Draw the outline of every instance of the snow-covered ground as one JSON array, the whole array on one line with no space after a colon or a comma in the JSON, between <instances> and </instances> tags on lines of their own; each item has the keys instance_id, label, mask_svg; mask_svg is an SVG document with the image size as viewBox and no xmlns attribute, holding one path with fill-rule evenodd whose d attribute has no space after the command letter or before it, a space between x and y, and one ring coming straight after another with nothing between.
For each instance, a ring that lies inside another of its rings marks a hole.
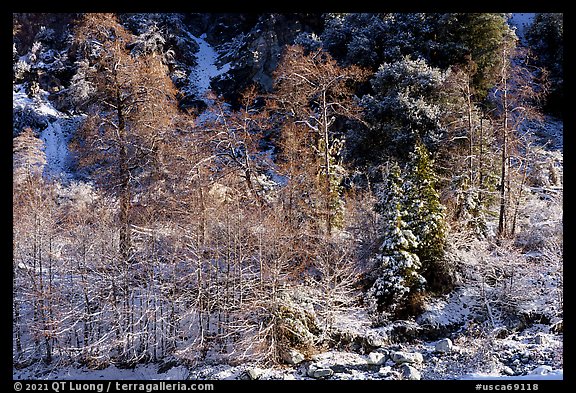
<instances>
[{"instance_id":1,"label":"snow-covered ground","mask_svg":"<svg viewBox=\"0 0 576 393\"><path fill-rule=\"evenodd\" d=\"M496 379L501 380L563 380L563 370L555 370L548 366L539 366L527 375L517 376L508 376L494 375L478 373L474 373L466 375L461 378L463 380L492 380Z\"/></svg>"},{"instance_id":2,"label":"snow-covered ground","mask_svg":"<svg viewBox=\"0 0 576 393\"><path fill-rule=\"evenodd\" d=\"M47 366L41 363L22 369L13 371L13 380L228 380L251 379L274 380L306 380L319 379L342 380L393 380L404 379L401 374L402 365L393 361L386 354L388 350L376 349L373 353L363 354L342 350L334 350L315 355L298 365L267 367L256 364L245 363L240 365L218 364L204 364L194 367L177 364L171 367L161 363L151 363L138 365L132 369L123 369L112 366L99 370L92 370L82 366ZM412 345L394 345L390 351L400 350L410 354L418 353L423 355L423 362L410 363L412 367L419 371L422 380L563 380L563 368L557 368L547 364L533 364L528 371L521 374L514 374L506 367L488 372L471 369L457 372L457 368L446 367L447 362L458 367L458 361L467 360L468 349L461 346L455 346L449 354L441 354L434 350L434 342ZM324 377L312 376L311 370L323 370L328 374ZM374 360L380 358L374 354L384 357L384 361L375 365ZM469 364L462 364L463 369Z\"/></svg>"},{"instance_id":3,"label":"snow-covered ground","mask_svg":"<svg viewBox=\"0 0 576 393\"><path fill-rule=\"evenodd\" d=\"M403 379L402 370L406 367L394 359L394 353L418 354L421 360L410 364L420 375L422 380L530 380L563 379L563 335L550 332L550 325L534 324L521 331L510 331L504 335L474 336L467 327L446 333L454 341L449 351L440 353L436 347L441 340L427 340L420 338L402 340L403 328L394 334L389 326L372 328L368 315L363 308L352 308L338 313L335 317L334 329L348 335L348 343L341 347L310 355L300 364L269 367L249 362L233 365L217 362L215 358L192 367L182 364L176 360L138 365L132 369L122 369L112 366L99 370L91 370L84 366L72 365L56 365L48 366L38 363L27 368L13 370L13 379L122 380L233 380L254 378L268 380L305 380L318 379L313 372L319 370L327 375L321 379L340 380L392 380ZM479 300L468 290L458 290L451 295L430 302L418 324L391 324L401 327L427 329L425 322L449 326L470 322L472 310Z\"/></svg>"},{"instance_id":4,"label":"snow-covered ground","mask_svg":"<svg viewBox=\"0 0 576 393\"><path fill-rule=\"evenodd\" d=\"M13 375L13 379L18 380L38 379L55 380L184 380L188 379L189 371L186 367L182 366L173 367L164 372L159 372L158 364L147 364L145 365L139 365L133 369L121 369L114 366L110 366L101 370L91 370L85 367L64 366L64 367L45 367L32 366L26 369L15 371Z\"/></svg>"}]
</instances>

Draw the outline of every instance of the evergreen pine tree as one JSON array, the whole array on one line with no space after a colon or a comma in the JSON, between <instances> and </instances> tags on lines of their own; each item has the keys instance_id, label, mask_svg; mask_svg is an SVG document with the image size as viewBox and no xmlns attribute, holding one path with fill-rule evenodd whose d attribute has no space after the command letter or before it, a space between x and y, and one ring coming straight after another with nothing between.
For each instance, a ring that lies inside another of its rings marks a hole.
<instances>
[{"instance_id":1,"label":"evergreen pine tree","mask_svg":"<svg viewBox=\"0 0 576 393\"><path fill-rule=\"evenodd\" d=\"M382 312L394 314L402 308L408 299L409 295L422 289L426 281L419 273L422 266L419 257L415 253L418 248L419 243L413 232L409 229L405 220L405 207L403 201L401 185L402 181L400 166L394 162L389 168L385 182L379 193L376 209L381 215L382 221L382 242L374 259L377 264L377 270L378 276L372 286L367 293L368 301L371 312L377 316Z\"/></svg>"},{"instance_id":2,"label":"evergreen pine tree","mask_svg":"<svg viewBox=\"0 0 576 393\"><path fill-rule=\"evenodd\" d=\"M528 28L526 32L526 39L533 53L536 57L535 64L547 70L547 77L550 85L547 94L545 105L545 109L553 114L562 115L562 105L564 101L563 77L563 14L559 13L537 13L532 24Z\"/></svg>"},{"instance_id":3,"label":"evergreen pine tree","mask_svg":"<svg viewBox=\"0 0 576 393\"><path fill-rule=\"evenodd\" d=\"M415 60L406 57L399 61L382 64L370 82L375 94L366 94L362 99L362 104L365 109L365 119L369 126L363 143L371 145L401 159L405 159L413 149L416 142L421 139L429 149L436 149L443 138L444 130L440 122L441 111L439 93L446 75L438 69L431 67L422 59ZM382 157L373 157L376 161Z\"/></svg>"},{"instance_id":4,"label":"evergreen pine tree","mask_svg":"<svg viewBox=\"0 0 576 393\"><path fill-rule=\"evenodd\" d=\"M441 203L439 193L435 190L436 178L433 168L433 161L425 146L419 142L411 154L407 172L403 186L404 204L406 209L405 214L406 223L419 241L415 251L422 264L422 273L427 280L429 285L435 290L443 290L442 286L447 284L446 270L441 268L441 264L445 249L447 228L445 220L444 207Z\"/></svg>"},{"instance_id":5,"label":"evergreen pine tree","mask_svg":"<svg viewBox=\"0 0 576 393\"><path fill-rule=\"evenodd\" d=\"M507 22L508 15L503 13L459 13L453 14L455 27L452 31L466 50L465 52L477 66L475 74L473 76L473 85L479 97L485 97L498 80L497 71L501 66L500 49L507 40L512 30Z\"/></svg>"}]
</instances>

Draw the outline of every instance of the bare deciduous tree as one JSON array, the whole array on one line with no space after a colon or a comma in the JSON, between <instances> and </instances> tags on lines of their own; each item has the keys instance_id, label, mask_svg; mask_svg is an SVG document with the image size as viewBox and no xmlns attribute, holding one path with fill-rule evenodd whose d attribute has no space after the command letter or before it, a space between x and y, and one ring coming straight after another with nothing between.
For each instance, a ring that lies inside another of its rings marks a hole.
<instances>
[{"instance_id":1,"label":"bare deciduous tree","mask_svg":"<svg viewBox=\"0 0 576 393\"><path fill-rule=\"evenodd\" d=\"M356 66L340 67L328 53L320 50L305 55L303 47L293 46L287 48L275 74L275 94L278 106L294 122L304 124L314 135L313 146L318 156L316 165L318 174L322 179L324 220L327 232L331 235L333 226L338 225L341 196L339 186L344 173L340 155L344 140L334 129L338 117L358 119L361 111L354 99L354 83L366 79L368 72Z\"/></svg>"}]
</instances>

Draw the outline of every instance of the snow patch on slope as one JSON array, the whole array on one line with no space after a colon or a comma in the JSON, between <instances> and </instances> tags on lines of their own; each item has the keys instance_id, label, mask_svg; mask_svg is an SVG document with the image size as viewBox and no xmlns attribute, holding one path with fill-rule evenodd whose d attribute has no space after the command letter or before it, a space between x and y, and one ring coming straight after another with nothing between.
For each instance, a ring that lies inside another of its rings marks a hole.
<instances>
[{"instance_id":1,"label":"snow patch on slope","mask_svg":"<svg viewBox=\"0 0 576 393\"><path fill-rule=\"evenodd\" d=\"M45 100L38 98L30 98L27 94L23 85L17 85L15 90L13 90L13 108L18 108L23 109L29 106L33 106L35 111L40 114L57 117L64 114L62 114L58 111L50 104ZM45 98L48 93L41 91L40 95Z\"/></svg>"},{"instance_id":2,"label":"snow patch on slope","mask_svg":"<svg viewBox=\"0 0 576 393\"><path fill-rule=\"evenodd\" d=\"M195 86L197 91L197 95L201 97L205 95L210 88L210 83L212 79L229 71L230 69L230 63L227 63L221 66L217 66L218 56L218 52L206 40L206 34L202 34L200 37L196 37L188 32L189 37L195 41L199 45L199 50L197 53L197 66L193 68L189 76L189 80L192 86Z\"/></svg>"},{"instance_id":3,"label":"snow patch on slope","mask_svg":"<svg viewBox=\"0 0 576 393\"><path fill-rule=\"evenodd\" d=\"M58 174L66 172L66 164L68 156L67 139L62 132L62 128L58 122L52 123L42 132L41 137L45 144L45 151L47 159L48 167L51 173Z\"/></svg>"},{"instance_id":4,"label":"snow patch on slope","mask_svg":"<svg viewBox=\"0 0 576 393\"><path fill-rule=\"evenodd\" d=\"M68 165L70 155L68 148L68 144L79 123L85 116L71 116L56 110L48 99L49 92L40 90L37 96L30 98L27 94L23 85L17 85L13 91L13 110L25 112L31 112L44 119L46 127L40 131L40 138L44 143L47 164L44 170L44 174L50 177L61 177L66 178L70 176Z\"/></svg>"},{"instance_id":5,"label":"snow patch on slope","mask_svg":"<svg viewBox=\"0 0 576 393\"><path fill-rule=\"evenodd\" d=\"M472 318L471 311L477 302L472 293L465 288L459 288L448 295L431 300L426 304L424 312L419 316L417 321L421 324L432 326L436 328L443 327L448 327L452 325L462 325Z\"/></svg>"},{"instance_id":6,"label":"snow patch on slope","mask_svg":"<svg viewBox=\"0 0 576 393\"><path fill-rule=\"evenodd\" d=\"M525 33L527 28L533 21L536 14L534 13L512 13L512 17L508 20L511 27L515 28L516 34L521 41L525 40L524 39Z\"/></svg>"}]
</instances>

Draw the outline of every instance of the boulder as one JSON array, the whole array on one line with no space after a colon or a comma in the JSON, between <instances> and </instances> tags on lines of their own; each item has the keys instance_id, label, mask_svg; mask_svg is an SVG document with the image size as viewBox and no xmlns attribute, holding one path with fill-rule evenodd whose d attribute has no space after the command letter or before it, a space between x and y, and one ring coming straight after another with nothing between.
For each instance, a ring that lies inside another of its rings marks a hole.
<instances>
[{"instance_id":1,"label":"boulder","mask_svg":"<svg viewBox=\"0 0 576 393\"><path fill-rule=\"evenodd\" d=\"M410 364L402 364L400 367L401 375L404 380L419 380L421 379L421 375L419 371L415 368L414 367L409 365Z\"/></svg>"},{"instance_id":2,"label":"boulder","mask_svg":"<svg viewBox=\"0 0 576 393\"><path fill-rule=\"evenodd\" d=\"M502 369L503 374L510 376L514 375L514 371L509 367L508 366L504 366Z\"/></svg>"},{"instance_id":3,"label":"boulder","mask_svg":"<svg viewBox=\"0 0 576 393\"><path fill-rule=\"evenodd\" d=\"M503 339L507 337L511 334L509 330L505 327L502 327L498 328L493 331L494 337L499 339Z\"/></svg>"},{"instance_id":4,"label":"boulder","mask_svg":"<svg viewBox=\"0 0 576 393\"><path fill-rule=\"evenodd\" d=\"M529 375L546 375L553 371L553 369L551 366L545 365L540 365L530 372Z\"/></svg>"},{"instance_id":5,"label":"boulder","mask_svg":"<svg viewBox=\"0 0 576 393\"><path fill-rule=\"evenodd\" d=\"M305 356L301 353L298 351L294 349L289 349L287 350L282 352L281 355L282 360L288 364L295 365L300 363L305 360Z\"/></svg>"},{"instance_id":6,"label":"boulder","mask_svg":"<svg viewBox=\"0 0 576 393\"><path fill-rule=\"evenodd\" d=\"M377 374L379 377L388 380L398 380L402 379L401 373L398 371L394 370L392 366L385 366L380 368Z\"/></svg>"},{"instance_id":7,"label":"boulder","mask_svg":"<svg viewBox=\"0 0 576 393\"><path fill-rule=\"evenodd\" d=\"M318 379L326 378L331 376L335 373L332 369L328 368L319 368L313 364L313 368L312 366L309 368L307 373L309 377L315 378Z\"/></svg>"},{"instance_id":8,"label":"boulder","mask_svg":"<svg viewBox=\"0 0 576 393\"><path fill-rule=\"evenodd\" d=\"M369 364L367 360L367 356L351 352L346 352L332 351L310 356L313 364L307 365L311 375L313 369L330 368L335 374L342 373L351 373L355 371L371 371L376 372L380 366Z\"/></svg>"},{"instance_id":9,"label":"boulder","mask_svg":"<svg viewBox=\"0 0 576 393\"><path fill-rule=\"evenodd\" d=\"M435 351L438 352L444 353L451 352L453 348L453 344L451 340L448 338L444 338L436 343L435 346Z\"/></svg>"},{"instance_id":10,"label":"boulder","mask_svg":"<svg viewBox=\"0 0 576 393\"><path fill-rule=\"evenodd\" d=\"M313 373L313 378L326 378L332 376L334 373L332 369L328 368L322 368L315 370Z\"/></svg>"},{"instance_id":11,"label":"boulder","mask_svg":"<svg viewBox=\"0 0 576 393\"><path fill-rule=\"evenodd\" d=\"M544 345L548 343L549 342L546 336L540 333L538 333L534 338L534 343L540 345Z\"/></svg>"},{"instance_id":12,"label":"boulder","mask_svg":"<svg viewBox=\"0 0 576 393\"><path fill-rule=\"evenodd\" d=\"M411 363L411 364L418 363L422 363L423 361L423 357L421 353L412 353L401 351L396 351L391 354L391 358L396 364Z\"/></svg>"},{"instance_id":13,"label":"boulder","mask_svg":"<svg viewBox=\"0 0 576 393\"><path fill-rule=\"evenodd\" d=\"M388 357L387 353L376 352L372 352L368 354L367 364L372 365L383 365L386 361Z\"/></svg>"},{"instance_id":14,"label":"boulder","mask_svg":"<svg viewBox=\"0 0 576 393\"><path fill-rule=\"evenodd\" d=\"M307 371L307 375L312 378L321 379L329 377L333 375L334 374L334 370L325 365L320 365L313 363L312 363L308 366Z\"/></svg>"},{"instance_id":15,"label":"boulder","mask_svg":"<svg viewBox=\"0 0 576 393\"><path fill-rule=\"evenodd\" d=\"M386 377L392 374L392 367L388 366L383 366L385 367L381 367L378 372L379 376Z\"/></svg>"},{"instance_id":16,"label":"boulder","mask_svg":"<svg viewBox=\"0 0 576 393\"><path fill-rule=\"evenodd\" d=\"M165 360L159 364L157 374L162 374L167 372L174 367L178 366L178 364L177 360L173 359L167 359L169 360Z\"/></svg>"},{"instance_id":17,"label":"boulder","mask_svg":"<svg viewBox=\"0 0 576 393\"><path fill-rule=\"evenodd\" d=\"M555 323L549 328L550 333L559 334L563 333L563 320L560 321Z\"/></svg>"},{"instance_id":18,"label":"boulder","mask_svg":"<svg viewBox=\"0 0 576 393\"><path fill-rule=\"evenodd\" d=\"M247 369L246 372L247 377L251 380L255 380L259 379L262 375L263 374L263 370L257 367L255 367L253 368Z\"/></svg>"},{"instance_id":19,"label":"boulder","mask_svg":"<svg viewBox=\"0 0 576 393\"><path fill-rule=\"evenodd\" d=\"M313 377L315 371L319 368L316 364L312 363L307 366L306 371L307 376L312 377Z\"/></svg>"},{"instance_id":20,"label":"boulder","mask_svg":"<svg viewBox=\"0 0 576 393\"><path fill-rule=\"evenodd\" d=\"M372 331L367 334L366 338L366 342L369 346L374 347L381 347L385 346L388 340L388 337L385 332L381 331Z\"/></svg>"}]
</instances>

